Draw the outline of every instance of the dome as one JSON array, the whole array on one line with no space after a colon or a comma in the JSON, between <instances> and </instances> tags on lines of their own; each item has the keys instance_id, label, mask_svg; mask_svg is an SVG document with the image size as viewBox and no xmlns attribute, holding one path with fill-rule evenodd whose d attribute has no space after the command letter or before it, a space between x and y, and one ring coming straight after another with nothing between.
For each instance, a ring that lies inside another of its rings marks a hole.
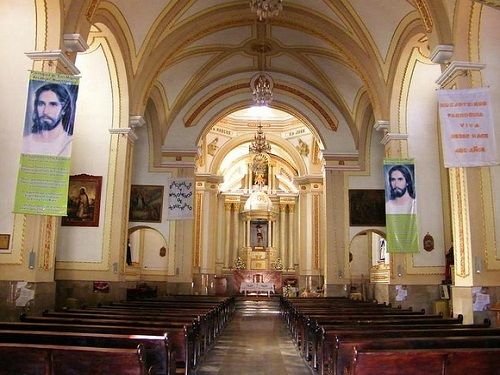
<instances>
[{"instance_id":1,"label":"dome","mask_svg":"<svg viewBox=\"0 0 500 375\"><path fill-rule=\"evenodd\" d=\"M265 192L259 191L254 191L249 197L246 202L244 207L244 211L272 211L273 205L269 197Z\"/></svg>"}]
</instances>

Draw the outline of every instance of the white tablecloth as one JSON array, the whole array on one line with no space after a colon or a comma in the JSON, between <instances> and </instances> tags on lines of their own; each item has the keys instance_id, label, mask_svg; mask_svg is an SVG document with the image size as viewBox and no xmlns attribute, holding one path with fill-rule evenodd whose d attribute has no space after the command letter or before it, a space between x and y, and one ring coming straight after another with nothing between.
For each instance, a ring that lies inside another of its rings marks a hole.
<instances>
[{"instance_id":1,"label":"white tablecloth","mask_svg":"<svg viewBox=\"0 0 500 375\"><path fill-rule=\"evenodd\" d=\"M264 292L268 294L268 295L271 293L275 293L274 283L260 283L246 282L242 282L240 286L240 292L244 292L246 294L249 292Z\"/></svg>"}]
</instances>

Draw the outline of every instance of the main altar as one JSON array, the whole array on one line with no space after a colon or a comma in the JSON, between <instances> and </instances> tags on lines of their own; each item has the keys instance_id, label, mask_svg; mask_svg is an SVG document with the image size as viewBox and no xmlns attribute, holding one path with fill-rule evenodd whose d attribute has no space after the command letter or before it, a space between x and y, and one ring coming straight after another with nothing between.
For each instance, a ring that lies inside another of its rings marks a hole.
<instances>
[{"instance_id":1,"label":"main altar","mask_svg":"<svg viewBox=\"0 0 500 375\"><path fill-rule=\"evenodd\" d=\"M245 292L245 289L253 291L261 291L266 293L272 289L274 294L275 293L281 294L283 283L282 272L265 270L261 271L245 270L233 270L233 291ZM256 285L249 285L251 284L258 284Z\"/></svg>"}]
</instances>

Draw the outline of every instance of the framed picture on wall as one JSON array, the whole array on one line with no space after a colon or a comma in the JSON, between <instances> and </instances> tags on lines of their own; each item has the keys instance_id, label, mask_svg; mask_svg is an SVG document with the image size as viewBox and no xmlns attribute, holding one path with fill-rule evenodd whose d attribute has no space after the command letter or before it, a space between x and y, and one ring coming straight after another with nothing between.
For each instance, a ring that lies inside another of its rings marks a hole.
<instances>
[{"instance_id":1,"label":"framed picture on wall","mask_svg":"<svg viewBox=\"0 0 500 375\"><path fill-rule=\"evenodd\" d=\"M359 226L382 227L386 226L385 217L385 191L382 189L353 189L349 191L349 210L350 226Z\"/></svg>"},{"instance_id":2,"label":"framed picture on wall","mask_svg":"<svg viewBox=\"0 0 500 375\"><path fill-rule=\"evenodd\" d=\"M140 222L155 222L160 223L162 219L163 196L164 192L164 186L160 185L132 185L131 188L129 215L129 221Z\"/></svg>"},{"instance_id":3,"label":"framed picture on wall","mask_svg":"<svg viewBox=\"0 0 500 375\"><path fill-rule=\"evenodd\" d=\"M99 223L100 204L102 180L102 176L95 176L83 174L79 175L70 176L69 181L68 197L67 216L62 218L61 226L75 226L98 227Z\"/></svg>"}]
</instances>

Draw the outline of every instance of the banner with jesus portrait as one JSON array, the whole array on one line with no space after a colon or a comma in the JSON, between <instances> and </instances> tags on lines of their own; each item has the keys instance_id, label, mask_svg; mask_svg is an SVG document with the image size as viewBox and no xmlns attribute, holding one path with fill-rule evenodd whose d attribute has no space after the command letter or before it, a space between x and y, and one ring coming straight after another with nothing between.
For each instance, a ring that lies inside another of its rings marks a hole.
<instances>
[{"instance_id":1,"label":"banner with jesus portrait","mask_svg":"<svg viewBox=\"0 0 500 375\"><path fill-rule=\"evenodd\" d=\"M384 173L386 202L385 206L386 216L387 240L387 252L392 253L410 253L419 252L417 223L416 206L417 203L415 186L415 167L412 159L384 159Z\"/></svg>"},{"instance_id":2,"label":"banner with jesus portrait","mask_svg":"<svg viewBox=\"0 0 500 375\"><path fill-rule=\"evenodd\" d=\"M54 73L33 71L30 75L26 108L20 161L14 206L15 213L61 216L67 216L68 191L71 149L75 116L75 108L79 84L79 77Z\"/></svg>"}]
</instances>

